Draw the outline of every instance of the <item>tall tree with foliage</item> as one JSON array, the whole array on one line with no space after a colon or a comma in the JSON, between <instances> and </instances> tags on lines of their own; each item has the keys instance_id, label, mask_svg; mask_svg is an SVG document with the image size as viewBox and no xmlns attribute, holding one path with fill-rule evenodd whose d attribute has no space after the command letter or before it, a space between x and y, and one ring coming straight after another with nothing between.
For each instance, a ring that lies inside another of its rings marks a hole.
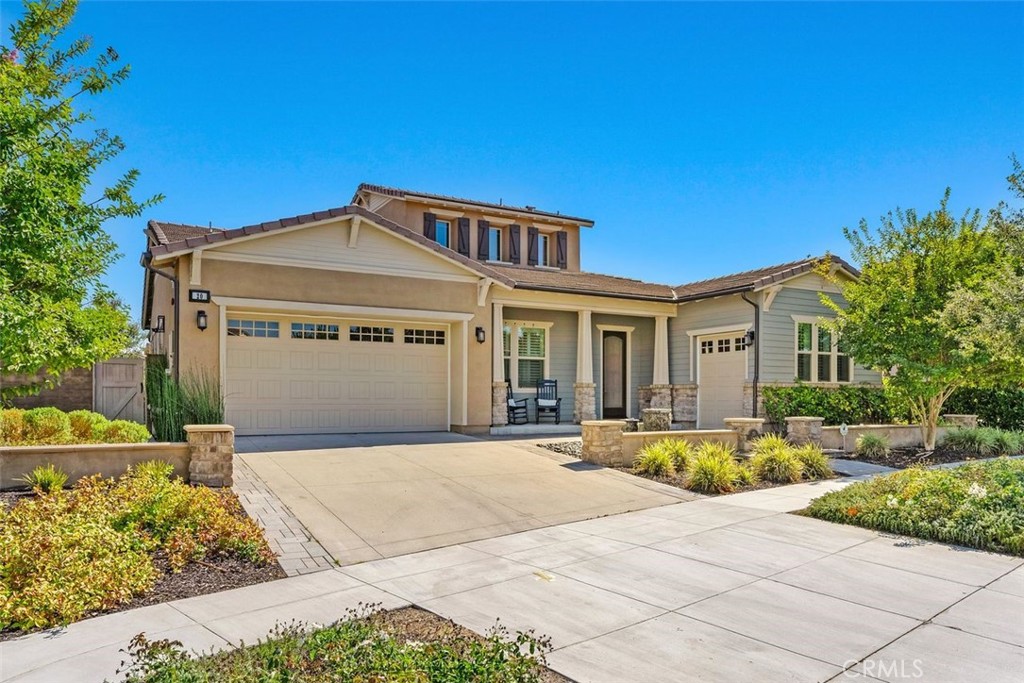
<instances>
[{"instance_id":1,"label":"tall tree with foliage","mask_svg":"<svg viewBox=\"0 0 1024 683\"><path fill-rule=\"evenodd\" d=\"M967 345L944 319L944 311L955 293L979 291L1004 268L1006 252L990 225L983 222L979 211L969 211L957 218L947 209L950 195L948 188L938 209L922 216L912 210L897 210L882 217L880 226L873 230L864 219L857 229L843 228L863 277L856 281L833 280L840 287L845 306L823 293L822 300L837 316L829 325L843 340L844 346L859 363L880 371L887 390L907 405L920 427L926 449L935 447L936 429L945 402L958 387L988 386L1021 376L1024 371L1010 356L996 352L990 345Z\"/></svg>"},{"instance_id":2,"label":"tall tree with foliage","mask_svg":"<svg viewBox=\"0 0 1024 683\"><path fill-rule=\"evenodd\" d=\"M136 216L161 197L140 201L131 196L139 173L130 169L108 188L94 184L95 171L118 155L125 147L120 137L92 127L93 118L83 101L109 90L127 79L130 67L121 64L113 47L94 55L90 37L69 38L65 36L77 8L77 0L40 0L26 2L23 15L9 29L9 44L0 46L0 313L0 374L46 371L51 378L68 369L86 366L118 353L132 344L128 313L100 282L109 265L118 257L115 244L102 227L111 218Z\"/></svg>"}]
</instances>

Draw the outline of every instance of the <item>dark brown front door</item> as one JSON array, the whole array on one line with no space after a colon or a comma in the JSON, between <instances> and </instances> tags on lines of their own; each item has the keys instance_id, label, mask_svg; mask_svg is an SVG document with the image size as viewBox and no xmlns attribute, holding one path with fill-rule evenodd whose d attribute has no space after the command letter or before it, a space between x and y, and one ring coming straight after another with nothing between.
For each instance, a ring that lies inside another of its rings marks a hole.
<instances>
[{"instance_id":1,"label":"dark brown front door","mask_svg":"<svg viewBox=\"0 0 1024 683\"><path fill-rule=\"evenodd\" d=\"M604 418L627 418L627 376L626 367L627 355L626 332L613 332L605 331L602 338L602 413Z\"/></svg>"}]
</instances>

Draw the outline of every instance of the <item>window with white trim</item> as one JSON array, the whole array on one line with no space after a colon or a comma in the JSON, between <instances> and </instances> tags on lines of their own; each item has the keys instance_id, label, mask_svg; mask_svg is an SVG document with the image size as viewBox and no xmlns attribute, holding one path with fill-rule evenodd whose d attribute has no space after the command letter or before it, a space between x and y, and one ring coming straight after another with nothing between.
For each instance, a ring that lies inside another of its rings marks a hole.
<instances>
[{"instance_id":1,"label":"window with white trim","mask_svg":"<svg viewBox=\"0 0 1024 683\"><path fill-rule=\"evenodd\" d=\"M437 219L435 223L435 241L440 245L446 247L450 247L451 222L447 220Z\"/></svg>"},{"instance_id":2,"label":"window with white trim","mask_svg":"<svg viewBox=\"0 0 1024 683\"><path fill-rule=\"evenodd\" d=\"M796 378L801 381L815 383L850 383L853 377L853 361L845 351L841 341L836 339L832 331L814 322L796 321Z\"/></svg>"},{"instance_id":3,"label":"window with white trim","mask_svg":"<svg viewBox=\"0 0 1024 683\"><path fill-rule=\"evenodd\" d=\"M279 324L277 321L255 320L227 319L227 336L239 336L265 338L279 338Z\"/></svg>"},{"instance_id":4,"label":"window with white trim","mask_svg":"<svg viewBox=\"0 0 1024 683\"><path fill-rule=\"evenodd\" d=\"M549 368L548 341L551 324L510 321L506 321L503 327L503 356L506 381L516 390L535 390L537 381L548 377Z\"/></svg>"},{"instance_id":5,"label":"window with white trim","mask_svg":"<svg viewBox=\"0 0 1024 683\"><path fill-rule=\"evenodd\" d=\"M714 353L714 341L710 340L701 340L701 353L702 355Z\"/></svg>"},{"instance_id":6,"label":"window with white trim","mask_svg":"<svg viewBox=\"0 0 1024 683\"><path fill-rule=\"evenodd\" d=\"M550 261L549 256L550 240L549 235L542 233L538 233L537 238L537 247L538 265L543 266L550 266Z\"/></svg>"},{"instance_id":7,"label":"window with white trim","mask_svg":"<svg viewBox=\"0 0 1024 683\"><path fill-rule=\"evenodd\" d=\"M502 244L503 228L491 226L488 232L488 259L494 261L502 261Z\"/></svg>"}]
</instances>

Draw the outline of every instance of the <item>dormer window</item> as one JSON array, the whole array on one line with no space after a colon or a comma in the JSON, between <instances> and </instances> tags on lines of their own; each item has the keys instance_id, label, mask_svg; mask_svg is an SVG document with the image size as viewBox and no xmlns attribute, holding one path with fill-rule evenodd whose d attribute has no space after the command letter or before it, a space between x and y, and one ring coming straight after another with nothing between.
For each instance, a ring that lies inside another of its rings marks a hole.
<instances>
[{"instance_id":1,"label":"dormer window","mask_svg":"<svg viewBox=\"0 0 1024 683\"><path fill-rule=\"evenodd\" d=\"M494 261L503 261L502 246L502 228L498 227L490 227L488 237L488 259Z\"/></svg>"},{"instance_id":2,"label":"dormer window","mask_svg":"<svg viewBox=\"0 0 1024 683\"><path fill-rule=\"evenodd\" d=\"M451 222L447 220L437 219L435 226L435 241L440 245L444 247L450 247Z\"/></svg>"}]
</instances>

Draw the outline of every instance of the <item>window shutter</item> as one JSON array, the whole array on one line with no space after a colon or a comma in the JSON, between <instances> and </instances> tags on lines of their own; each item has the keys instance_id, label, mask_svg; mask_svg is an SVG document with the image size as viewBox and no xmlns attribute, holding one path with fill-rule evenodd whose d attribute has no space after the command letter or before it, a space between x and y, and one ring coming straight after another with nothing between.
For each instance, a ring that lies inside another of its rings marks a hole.
<instances>
[{"instance_id":1,"label":"window shutter","mask_svg":"<svg viewBox=\"0 0 1024 683\"><path fill-rule=\"evenodd\" d=\"M513 224L509 226L509 261L513 264L521 264L520 249L520 226L517 224Z\"/></svg>"},{"instance_id":2,"label":"window shutter","mask_svg":"<svg viewBox=\"0 0 1024 683\"><path fill-rule=\"evenodd\" d=\"M527 265L534 266L538 264L538 229L535 227L527 227Z\"/></svg>"},{"instance_id":3,"label":"window shutter","mask_svg":"<svg viewBox=\"0 0 1024 683\"><path fill-rule=\"evenodd\" d=\"M556 263L557 267L563 269L567 268L567 233L564 231L560 231L556 233Z\"/></svg>"},{"instance_id":4,"label":"window shutter","mask_svg":"<svg viewBox=\"0 0 1024 683\"><path fill-rule=\"evenodd\" d=\"M457 253L468 257L470 254L470 222L469 218L463 217L457 218Z\"/></svg>"},{"instance_id":5,"label":"window shutter","mask_svg":"<svg viewBox=\"0 0 1024 683\"><path fill-rule=\"evenodd\" d=\"M477 222L478 228L478 243L477 258L482 261L486 261L490 258L489 249L489 222L479 218Z\"/></svg>"},{"instance_id":6,"label":"window shutter","mask_svg":"<svg viewBox=\"0 0 1024 683\"><path fill-rule=\"evenodd\" d=\"M424 216L424 229L423 233L426 238L432 241L436 241L436 215L425 211Z\"/></svg>"}]
</instances>

